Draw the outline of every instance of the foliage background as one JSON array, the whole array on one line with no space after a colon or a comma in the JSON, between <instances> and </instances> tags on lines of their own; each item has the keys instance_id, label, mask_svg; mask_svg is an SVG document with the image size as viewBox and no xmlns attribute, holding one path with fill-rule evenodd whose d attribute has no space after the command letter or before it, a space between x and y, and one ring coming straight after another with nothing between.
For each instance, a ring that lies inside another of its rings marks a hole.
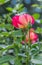
<instances>
[{"instance_id":1,"label":"foliage background","mask_svg":"<svg viewBox=\"0 0 42 65\"><path fill-rule=\"evenodd\" d=\"M42 0L0 0L0 65L14 65L15 62L15 65L22 65L18 63L22 60L21 59L23 60L23 56L25 60L25 55L23 55L24 47L21 43L20 45L20 41L22 41L22 36L23 36L21 32L21 30L18 30L13 27L11 23L11 17L15 15L16 14L28 13L32 15L32 17L33 15L35 19L35 23L33 27L35 28L35 32L38 33L39 39L38 44L35 44L31 47L35 48L34 47L36 48L33 50L34 55L37 51L38 53L38 48L39 50L39 54L36 58L36 60L32 60L32 64L33 63L32 65L33 65L37 64L38 65L38 64L41 65L42 65ZM19 59L20 61L17 60L17 56L15 59L14 54L14 53L17 54L19 52L18 56L19 54ZM15 53L15 51L16 49L17 53ZM18 39L18 43L17 41ZM20 52L21 50L21 54ZM25 64L24 62L23 64Z\"/></svg>"}]
</instances>

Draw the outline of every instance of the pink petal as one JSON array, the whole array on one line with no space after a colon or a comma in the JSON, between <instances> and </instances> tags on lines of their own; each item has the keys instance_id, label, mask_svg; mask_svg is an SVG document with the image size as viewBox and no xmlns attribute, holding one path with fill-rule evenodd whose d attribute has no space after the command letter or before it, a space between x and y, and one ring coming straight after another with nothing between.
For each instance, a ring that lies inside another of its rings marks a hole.
<instances>
[{"instance_id":1,"label":"pink petal","mask_svg":"<svg viewBox=\"0 0 42 65\"><path fill-rule=\"evenodd\" d=\"M17 28L18 28L19 16L17 15L13 17L12 20L12 25Z\"/></svg>"}]
</instances>

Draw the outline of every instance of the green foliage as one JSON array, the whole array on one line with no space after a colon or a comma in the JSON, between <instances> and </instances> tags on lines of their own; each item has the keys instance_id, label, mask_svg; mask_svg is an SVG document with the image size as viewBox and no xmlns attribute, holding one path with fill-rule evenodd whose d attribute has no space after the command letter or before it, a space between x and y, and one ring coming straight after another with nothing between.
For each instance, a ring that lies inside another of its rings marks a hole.
<instances>
[{"instance_id":1,"label":"green foliage","mask_svg":"<svg viewBox=\"0 0 42 65\"><path fill-rule=\"evenodd\" d=\"M9 63L4 63L1 65L9 65Z\"/></svg>"},{"instance_id":2,"label":"green foliage","mask_svg":"<svg viewBox=\"0 0 42 65\"><path fill-rule=\"evenodd\" d=\"M10 0L0 0L0 5L1 5L9 1Z\"/></svg>"},{"instance_id":3,"label":"green foliage","mask_svg":"<svg viewBox=\"0 0 42 65\"><path fill-rule=\"evenodd\" d=\"M32 4L32 7L38 7L40 5L36 4Z\"/></svg>"},{"instance_id":4,"label":"green foliage","mask_svg":"<svg viewBox=\"0 0 42 65\"><path fill-rule=\"evenodd\" d=\"M42 28L38 27L37 28L35 31L37 33L38 33L42 34Z\"/></svg>"},{"instance_id":5,"label":"green foliage","mask_svg":"<svg viewBox=\"0 0 42 65\"><path fill-rule=\"evenodd\" d=\"M0 64L5 62L9 61L14 58L13 56L9 55L1 57L0 58Z\"/></svg>"},{"instance_id":6,"label":"green foliage","mask_svg":"<svg viewBox=\"0 0 42 65\"><path fill-rule=\"evenodd\" d=\"M9 11L12 12L13 8L9 7L8 7L5 9Z\"/></svg>"},{"instance_id":7,"label":"green foliage","mask_svg":"<svg viewBox=\"0 0 42 65\"><path fill-rule=\"evenodd\" d=\"M23 9L23 4L17 4L14 8L8 7L7 6L6 10L13 13L19 12L22 12L24 8Z\"/></svg>"},{"instance_id":8,"label":"green foliage","mask_svg":"<svg viewBox=\"0 0 42 65\"><path fill-rule=\"evenodd\" d=\"M42 18L40 21L41 25L42 23Z\"/></svg>"},{"instance_id":9,"label":"green foliage","mask_svg":"<svg viewBox=\"0 0 42 65\"><path fill-rule=\"evenodd\" d=\"M42 64L42 54L37 55L39 56L35 56L35 58L31 59L31 62L35 64Z\"/></svg>"},{"instance_id":10,"label":"green foliage","mask_svg":"<svg viewBox=\"0 0 42 65\"><path fill-rule=\"evenodd\" d=\"M36 20L40 18L40 14L38 13L34 13L33 16L35 20Z\"/></svg>"}]
</instances>

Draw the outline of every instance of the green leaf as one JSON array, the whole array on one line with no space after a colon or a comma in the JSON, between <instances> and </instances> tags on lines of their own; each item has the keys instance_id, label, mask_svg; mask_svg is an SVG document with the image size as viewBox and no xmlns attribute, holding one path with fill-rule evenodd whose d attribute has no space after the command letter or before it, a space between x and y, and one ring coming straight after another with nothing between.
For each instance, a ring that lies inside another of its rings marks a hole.
<instances>
[{"instance_id":1,"label":"green leaf","mask_svg":"<svg viewBox=\"0 0 42 65\"><path fill-rule=\"evenodd\" d=\"M0 36L2 36L2 35L7 37L8 35L9 37L9 33L7 32L4 32L0 33Z\"/></svg>"},{"instance_id":2,"label":"green leaf","mask_svg":"<svg viewBox=\"0 0 42 65\"><path fill-rule=\"evenodd\" d=\"M6 26L5 24L5 28L10 31L11 30L15 29L14 28L11 24L7 24Z\"/></svg>"},{"instance_id":3,"label":"green leaf","mask_svg":"<svg viewBox=\"0 0 42 65\"><path fill-rule=\"evenodd\" d=\"M12 12L13 8L9 7L8 7L5 9L9 11Z\"/></svg>"},{"instance_id":4,"label":"green leaf","mask_svg":"<svg viewBox=\"0 0 42 65\"><path fill-rule=\"evenodd\" d=\"M31 16L33 16L35 20L39 19L40 15L39 13L35 13Z\"/></svg>"},{"instance_id":5,"label":"green leaf","mask_svg":"<svg viewBox=\"0 0 42 65\"><path fill-rule=\"evenodd\" d=\"M14 59L14 57L10 55L5 56L1 57L0 58L0 64L11 60L12 59Z\"/></svg>"},{"instance_id":6,"label":"green leaf","mask_svg":"<svg viewBox=\"0 0 42 65\"><path fill-rule=\"evenodd\" d=\"M1 65L9 65L9 63L4 63Z\"/></svg>"},{"instance_id":7,"label":"green leaf","mask_svg":"<svg viewBox=\"0 0 42 65\"><path fill-rule=\"evenodd\" d=\"M42 18L40 21L41 25L42 23Z\"/></svg>"},{"instance_id":8,"label":"green leaf","mask_svg":"<svg viewBox=\"0 0 42 65\"><path fill-rule=\"evenodd\" d=\"M38 56L35 56L35 57L31 59L31 62L35 64L42 64L42 54L38 54Z\"/></svg>"},{"instance_id":9,"label":"green leaf","mask_svg":"<svg viewBox=\"0 0 42 65\"><path fill-rule=\"evenodd\" d=\"M42 40L40 44L39 42L40 46L40 50L42 53Z\"/></svg>"},{"instance_id":10,"label":"green leaf","mask_svg":"<svg viewBox=\"0 0 42 65\"><path fill-rule=\"evenodd\" d=\"M0 5L1 5L9 1L10 0L0 0Z\"/></svg>"},{"instance_id":11,"label":"green leaf","mask_svg":"<svg viewBox=\"0 0 42 65\"><path fill-rule=\"evenodd\" d=\"M37 28L35 31L37 33L38 33L42 34L42 28L38 27Z\"/></svg>"},{"instance_id":12,"label":"green leaf","mask_svg":"<svg viewBox=\"0 0 42 65\"><path fill-rule=\"evenodd\" d=\"M16 30L18 31L13 31L12 34L14 37L22 37L23 36L21 30Z\"/></svg>"},{"instance_id":13,"label":"green leaf","mask_svg":"<svg viewBox=\"0 0 42 65\"><path fill-rule=\"evenodd\" d=\"M23 57L27 57L24 53L20 54L19 52L18 56Z\"/></svg>"},{"instance_id":14,"label":"green leaf","mask_svg":"<svg viewBox=\"0 0 42 65\"><path fill-rule=\"evenodd\" d=\"M38 7L40 5L36 4L32 4L32 7Z\"/></svg>"},{"instance_id":15,"label":"green leaf","mask_svg":"<svg viewBox=\"0 0 42 65\"><path fill-rule=\"evenodd\" d=\"M5 23L1 23L0 26L0 28L4 28L5 27Z\"/></svg>"}]
</instances>

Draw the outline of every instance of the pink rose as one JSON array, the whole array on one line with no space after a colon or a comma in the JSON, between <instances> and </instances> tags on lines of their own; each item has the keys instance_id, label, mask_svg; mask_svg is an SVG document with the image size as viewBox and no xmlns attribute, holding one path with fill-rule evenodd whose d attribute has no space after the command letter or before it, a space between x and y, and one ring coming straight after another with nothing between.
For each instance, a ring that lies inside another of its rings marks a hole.
<instances>
[{"instance_id":1,"label":"pink rose","mask_svg":"<svg viewBox=\"0 0 42 65\"><path fill-rule=\"evenodd\" d=\"M29 22L31 23L29 24L34 24L34 19L31 15L27 14L21 14L23 15L19 15L13 16L12 21L12 25L16 28L26 28L27 27Z\"/></svg>"}]
</instances>

